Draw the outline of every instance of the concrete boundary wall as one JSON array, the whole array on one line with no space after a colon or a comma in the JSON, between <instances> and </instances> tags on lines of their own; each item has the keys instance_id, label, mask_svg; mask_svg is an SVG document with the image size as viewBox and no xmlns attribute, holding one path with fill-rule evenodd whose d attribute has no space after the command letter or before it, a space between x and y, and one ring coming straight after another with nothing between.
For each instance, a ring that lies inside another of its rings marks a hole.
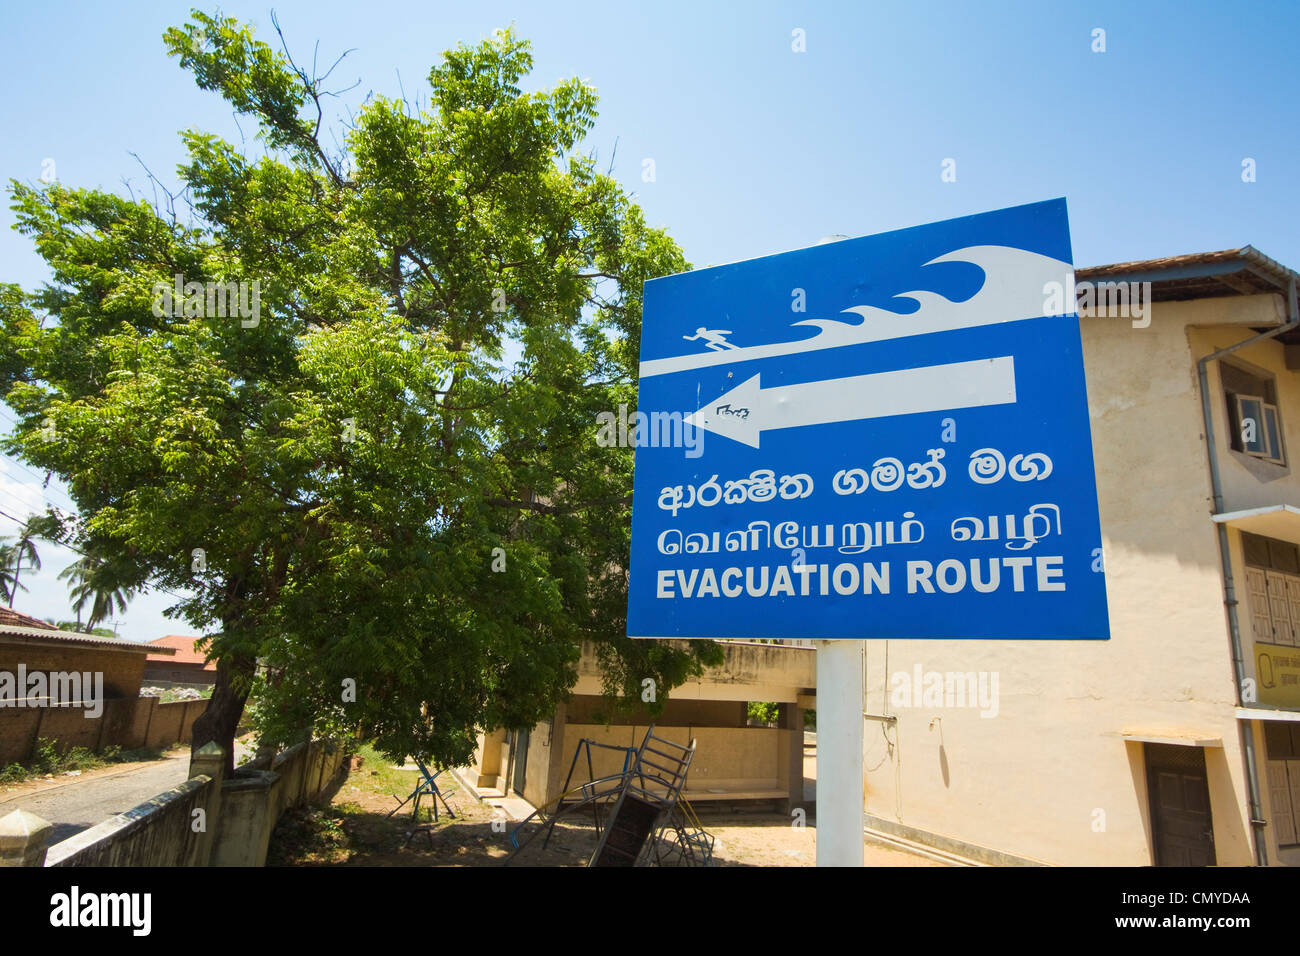
<instances>
[{"instance_id":1,"label":"concrete boundary wall","mask_svg":"<svg viewBox=\"0 0 1300 956\"><path fill-rule=\"evenodd\" d=\"M31 759L39 739L53 739L60 752L80 746L98 753L111 745L125 749L154 748L162 749L191 740L193 722L206 710L208 699L163 703L156 697L103 700L101 715L91 718L80 708L47 707L31 708L0 708L0 766Z\"/></svg>"},{"instance_id":2,"label":"concrete boundary wall","mask_svg":"<svg viewBox=\"0 0 1300 956\"><path fill-rule=\"evenodd\" d=\"M223 783L220 825L221 838L217 843L211 862L215 866L264 866L271 835L283 811L315 799L330 786L344 764L345 748L337 741L314 740L309 743L299 743L276 756L269 770L251 770Z\"/></svg>"},{"instance_id":3,"label":"concrete boundary wall","mask_svg":"<svg viewBox=\"0 0 1300 956\"><path fill-rule=\"evenodd\" d=\"M338 741L316 740L289 748L274 759L270 770L238 770L233 778L225 779L225 754L215 743L204 746L191 759L189 781L117 816L53 846L47 846L53 825L21 809L0 820L0 866L264 866L270 837L283 811L321 796L345 767L346 748Z\"/></svg>"},{"instance_id":4,"label":"concrete boundary wall","mask_svg":"<svg viewBox=\"0 0 1300 956\"><path fill-rule=\"evenodd\" d=\"M202 775L187 780L183 784L50 848L45 865L49 867L156 866L199 866L205 835L194 829L194 810L204 808L214 784L212 778Z\"/></svg>"}]
</instances>

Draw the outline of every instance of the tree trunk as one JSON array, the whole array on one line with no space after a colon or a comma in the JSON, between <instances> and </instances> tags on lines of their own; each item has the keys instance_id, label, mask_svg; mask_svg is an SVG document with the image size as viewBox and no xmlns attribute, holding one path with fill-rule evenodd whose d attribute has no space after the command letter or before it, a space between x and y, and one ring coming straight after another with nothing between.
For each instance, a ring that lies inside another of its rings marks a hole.
<instances>
[{"instance_id":1,"label":"tree trunk","mask_svg":"<svg viewBox=\"0 0 1300 956\"><path fill-rule=\"evenodd\" d=\"M256 658L241 656L231 656L218 659L216 681L207 709L194 722L192 732L192 755L208 742L215 742L224 749L227 777L234 771L234 739L248 694L249 683L255 671ZM234 685L237 681L243 687L243 691L236 691Z\"/></svg>"}]
</instances>

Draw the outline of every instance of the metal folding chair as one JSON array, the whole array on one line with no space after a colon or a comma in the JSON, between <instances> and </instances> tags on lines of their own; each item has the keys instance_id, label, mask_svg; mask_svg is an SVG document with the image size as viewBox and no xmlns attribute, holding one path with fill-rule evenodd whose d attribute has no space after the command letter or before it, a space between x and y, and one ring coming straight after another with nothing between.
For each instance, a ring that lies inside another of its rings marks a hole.
<instances>
[{"instance_id":1,"label":"metal folding chair","mask_svg":"<svg viewBox=\"0 0 1300 956\"><path fill-rule=\"evenodd\" d=\"M657 865L662 863L666 847L665 834L678 804L697 745L695 738L684 746L655 735L652 723L643 741L595 849L588 861L588 866L635 866L642 858Z\"/></svg>"}]
</instances>

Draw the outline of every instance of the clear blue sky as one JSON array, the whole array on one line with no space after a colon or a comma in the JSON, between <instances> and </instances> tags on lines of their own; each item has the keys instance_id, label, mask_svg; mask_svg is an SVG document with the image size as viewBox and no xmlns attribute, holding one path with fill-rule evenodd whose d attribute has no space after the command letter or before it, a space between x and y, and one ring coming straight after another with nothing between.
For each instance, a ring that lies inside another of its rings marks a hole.
<instances>
[{"instance_id":1,"label":"clear blue sky","mask_svg":"<svg viewBox=\"0 0 1300 956\"><path fill-rule=\"evenodd\" d=\"M441 50L511 23L535 45L535 87L574 75L590 79L601 93L601 117L589 141L607 165L617 140L615 175L636 195L650 222L667 227L696 266L720 263L806 246L829 234L861 235L1059 196L1068 198L1076 265L1091 265L1253 244L1287 266L1300 269L1300 134L1296 127L1294 37L1300 24L1300 5L1258 1L1245 8L1219 3L675 3L406 3L317 1L274 5L296 59L309 62L318 39L322 64L355 47L334 75L341 87L362 80L342 101L355 107L370 92L417 96ZM176 132L188 126L239 139L230 108L200 89L163 53L162 30L187 18L190 3L12 4L3 15L8 40L0 68L4 138L0 142L0 175L37 182L47 158L63 184L119 190L126 178L140 191L145 179L132 151L165 179L183 158ZM36 285L47 273L7 208L0 215L0 280ZM14 606L39 616L69 617L65 588L54 577L73 557L46 546L44 569ZM0 458L0 510L22 516L44 497L64 501L56 483L47 492L15 463ZM120 622L123 636L144 641L188 626L161 616L170 599L152 594L138 600ZM268 4L226 0L221 12L254 23L263 39L274 40ZM1242 160L1256 161L1257 182L1242 182ZM956 183L940 180L943 160L955 160ZM1105 53L1092 52L1095 28L1105 29ZM655 160L655 182L641 180L645 158ZM795 29L804 30L806 52L791 50Z\"/></svg>"}]
</instances>

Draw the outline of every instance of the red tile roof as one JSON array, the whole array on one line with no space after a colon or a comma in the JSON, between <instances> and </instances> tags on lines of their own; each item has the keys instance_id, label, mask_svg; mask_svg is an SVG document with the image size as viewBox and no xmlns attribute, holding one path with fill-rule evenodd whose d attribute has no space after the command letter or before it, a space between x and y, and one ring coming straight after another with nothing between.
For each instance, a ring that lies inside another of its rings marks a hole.
<instances>
[{"instance_id":1,"label":"red tile roof","mask_svg":"<svg viewBox=\"0 0 1300 956\"><path fill-rule=\"evenodd\" d=\"M204 664L203 670L215 672L217 668L215 663L205 661L205 653L194 648L195 643L203 639L198 636L176 635L168 635L148 643L152 647L169 648L175 651L174 656L166 656L162 654L151 654L146 660L154 660L165 661L172 663Z\"/></svg>"},{"instance_id":2,"label":"red tile roof","mask_svg":"<svg viewBox=\"0 0 1300 956\"><path fill-rule=\"evenodd\" d=\"M13 610L7 607L0 607L0 625L46 629L51 630L59 630L47 622Z\"/></svg>"}]
</instances>

